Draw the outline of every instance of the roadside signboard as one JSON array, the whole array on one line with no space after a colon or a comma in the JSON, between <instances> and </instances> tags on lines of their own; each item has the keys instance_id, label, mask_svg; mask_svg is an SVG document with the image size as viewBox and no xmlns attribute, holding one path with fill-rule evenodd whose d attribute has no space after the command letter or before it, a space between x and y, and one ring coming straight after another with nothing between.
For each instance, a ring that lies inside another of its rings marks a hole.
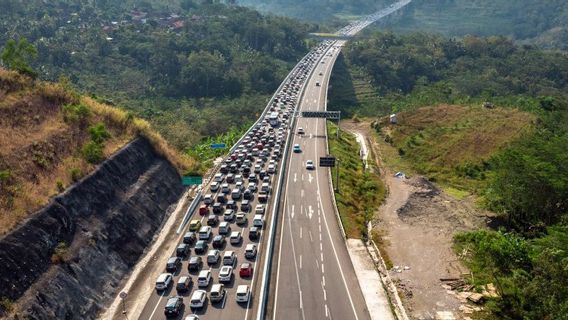
<instances>
[{"instance_id":1,"label":"roadside signboard","mask_svg":"<svg viewBox=\"0 0 568 320\"><path fill-rule=\"evenodd\" d=\"M226 147L226 144L222 143L215 143L217 144L212 144L209 146L213 149L222 149Z\"/></svg>"},{"instance_id":2,"label":"roadside signboard","mask_svg":"<svg viewBox=\"0 0 568 320\"><path fill-rule=\"evenodd\" d=\"M182 185L185 186L199 185L202 184L203 178L200 176L183 176L182 179Z\"/></svg>"},{"instance_id":3,"label":"roadside signboard","mask_svg":"<svg viewBox=\"0 0 568 320\"><path fill-rule=\"evenodd\" d=\"M301 116L305 118L324 118L332 120L340 120L340 111L301 111Z\"/></svg>"},{"instance_id":4,"label":"roadside signboard","mask_svg":"<svg viewBox=\"0 0 568 320\"><path fill-rule=\"evenodd\" d=\"M336 158L332 156L326 156L324 157L320 157L319 162L319 166L322 167L335 167L335 164Z\"/></svg>"}]
</instances>

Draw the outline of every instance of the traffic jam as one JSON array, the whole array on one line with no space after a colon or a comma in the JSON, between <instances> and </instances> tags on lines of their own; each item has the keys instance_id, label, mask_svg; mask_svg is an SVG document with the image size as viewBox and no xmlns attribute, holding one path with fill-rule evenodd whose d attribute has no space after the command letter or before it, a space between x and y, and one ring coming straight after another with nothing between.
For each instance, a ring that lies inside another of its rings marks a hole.
<instances>
[{"instance_id":1,"label":"traffic jam","mask_svg":"<svg viewBox=\"0 0 568 320\"><path fill-rule=\"evenodd\" d=\"M254 280L258 271L257 260L262 250L263 233L267 230L267 223L273 200L273 191L285 151L284 149L304 84L322 56L334 43L330 41L324 41L307 54L294 68L274 96L261 117L237 144L231 153L224 159L217 172L202 190L203 196L188 225L182 239L175 249L155 283L156 294L164 296L167 300L164 312L165 318L174 317L179 318L186 314L185 319L199 319L216 309L224 309L228 303L238 304L244 309L249 308L253 298ZM210 303L214 308L204 308Z\"/></svg>"}]
</instances>

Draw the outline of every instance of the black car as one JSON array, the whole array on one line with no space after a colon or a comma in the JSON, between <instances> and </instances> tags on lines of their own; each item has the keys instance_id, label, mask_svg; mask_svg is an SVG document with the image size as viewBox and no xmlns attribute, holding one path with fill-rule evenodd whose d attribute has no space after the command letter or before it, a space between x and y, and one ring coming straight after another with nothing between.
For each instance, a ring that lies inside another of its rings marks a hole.
<instances>
[{"instance_id":1,"label":"black car","mask_svg":"<svg viewBox=\"0 0 568 320\"><path fill-rule=\"evenodd\" d=\"M191 277L187 275L186 275L179 277L177 284L176 283L176 288L177 292L187 292L190 288L192 281Z\"/></svg>"},{"instance_id":2,"label":"black car","mask_svg":"<svg viewBox=\"0 0 568 320\"><path fill-rule=\"evenodd\" d=\"M252 240L257 240L260 236L260 229L258 227L254 227L254 226L249 229L249 239Z\"/></svg>"},{"instance_id":3,"label":"black car","mask_svg":"<svg viewBox=\"0 0 568 320\"><path fill-rule=\"evenodd\" d=\"M208 246L206 241L202 240L198 240L200 241L197 241L194 249L196 254L203 254L208 250Z\"/></svg>"},{"instance_id":4,"label":"black car","mask_svg":"<svg viewBox=\"0 0 568 320\"><path fill-rule=\"evenodd\" d=\"M169 272L176 272L179 266L181 266L181 264L182 262L180 257L170 257L167 262L166 266L166 270Z\"/></svg>"},{"instance_id":5,"label":"black car","mask_svg":"<svg viewBox=\"0 0 568 320\"><path fill-rule=\"evenodd\" d=\"M212 214L208 216L207 223L208 226L212 226L213 227L217 225L219 221L219 220L218 216Z\"/></svg>"},{"instance_id":6,"label":"black car","mask_svg":"<svg viewBox=\"0 0 568 320\"><path fill-rule=\"evenodd\" d=\"M258 199L259 202L262 203L266 203L268 200L268 196L266 192L264 193L259 194Z\"/></svg>"},{"instance_id":7,"label":"black car","mask_svg":"<svg viewBox=\"0 0 568 320\"><path fill-rule=\"evenodd\" d=\"M263 179L267 174L266 170L261 170L259 174L258 175L260 179Z\"/></svg>"},{"instance_id":8,"label":"black car","mask_svg":"<svg viewBox=\"0 0 568 320\"><path fill-rule=\"evenodd\" d=\"M221 214L223 212L223 208L221 203L219 202L217 202L213 204L212 209L213 213L216 214Z\"/></svg>"},{"instance_id":9,"label":"black car","mask_svg":"<svg viewBox=\"0 0 568 320\"><path fill-rule=\"evenodd\" d=\"M198 256L194 256L190 258L188 265L188 271L199 271L203 265L202 258Z\"/></svg>"},{"instance_id":10,"label":"black car","mask_svg":"<svg viewBox=\"0 0 568 320\"><path fill-rule=\"evenodd\" d=\"M176 297L172 297L168 298L165 308L164 313L167 317L174 317L178 316L181 312L184 305L183 300L183 298L179 296L174 296Z\"/></svg>"},{"instance_id":11,"label":"black car","mask_svg":"<svg viewBox=\"0 0 568 320\"><path fill-rule=\"evenodd\" d=\"M238 207L236 202L233 200L228 200L226 206L227 209L231 209L237 211L238 211Z\"/></svg>"},{"instance_id":12,"label":"black car","mask_svg":"<svg viewBox=\"0 0 568 320\"><path fill-rule=\"evenodd\" d=\"M227 199L225 195L226 194L218 194L216 200L218 202L222 204L226 203Z\"/></svg>"},{"instance_id":13,"label":"black car","mask_svg":"<svg viewBox=\"0 0 568 320\"><path fill-rule=\"evenodd\" d=\"M251 208L251 207L249 199L244 198L246 199L241 201L241 211L245 212L249 212Z\"/></svg>"},{"instance_id":14,"label":"black car","mask_svg":"<svg viewBox=\"0 0 568 320\"><path fill-rule=\"evenodd\" d=\"M194 244L197 239L195 232L186 232L183 238L183 242L190 245Z\"/></svg>"},{"instance_id":15,"label":"black car","mask_svg":"<svg viewBox=\"0 0 568 320\"><path fill-rule=\"evenodd\" d=\"M221 173L226 174L227 174L229 170L229 166L228 168L227 164L223 164L222 166L221 164L220 171Z\"/></svg>"},{"instance_id":16,"label":"black car","mask_svg":"<svg viewBox=\"0 0 568 320\"><path fill-rule=\"evenodd\" d=\"M212 243L213 248L220 249L221 247L222 249L225 244L226 240L224 235L218 235L214 237Z\"/></svg>"},{"instance_id":17,"label":"black car","mask_svg":"<svg viewBox=\"0 0 568 320\"><path fill-rule=\"evenodd\" d=\"M176 255L179 257L184 257L188 255L190 250L190 249L189 245L185 243L182 243L178 245L176 249Z\"/></svg>"},{"instance_id":18,"label":"black car","mask_svg":"<svg viewBox=\"0 0 568 320\"><path fill-rule=\"evenodd\" d=\"M254 194L250 189L246 189L248 190L245 190L243 194L243 198L246 200L253 200L254 198Z\"/></svg>"},{"instance_id":19,"label":"black car","mask_svg":"<svg viewBox=\"0 0 568 320\"><path fill-rule=\"evenodd\" d=\"M249 174L248 181L251 182L257 182L257 178L256 174L251 174L250 176Z\"/></svg>"}]
</instances>

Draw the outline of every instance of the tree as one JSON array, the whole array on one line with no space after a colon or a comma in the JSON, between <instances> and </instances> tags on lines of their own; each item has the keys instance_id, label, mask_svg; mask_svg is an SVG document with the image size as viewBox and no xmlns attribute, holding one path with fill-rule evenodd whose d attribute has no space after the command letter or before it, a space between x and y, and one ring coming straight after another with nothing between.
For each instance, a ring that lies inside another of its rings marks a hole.
<instances>
[{"instance_id":1,"label":"tree","mask_svg":"<svg viewBox=\"0 0 568 320\"><path fill-rule=\"evenodd\" d=\"M26 38L22 38L18 41L12 39L8 40L6 44L1 53L0 57L4 65L5 65L9 68L19 72L20 73L35 77L37 74L31 67L29 64L29 60L37 58L38 53L36 47L29 43Z\"/></svg>"}]
</instances>

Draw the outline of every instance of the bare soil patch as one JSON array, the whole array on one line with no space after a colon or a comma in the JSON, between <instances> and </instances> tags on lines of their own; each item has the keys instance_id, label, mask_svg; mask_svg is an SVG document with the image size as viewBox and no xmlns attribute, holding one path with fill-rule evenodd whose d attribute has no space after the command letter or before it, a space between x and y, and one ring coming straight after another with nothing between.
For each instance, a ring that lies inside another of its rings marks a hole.
<instances>
[{"instance_id":1,"label":"bare soil patch","mask_svg":"<svg viewBox=\"0 0 568 320\"><path fill-rule=\"evenodd\" d=\"M349 120L342 122L342 128L354 132L358 132L364 135L370 148L372 158L368 161L376 161L381 170L383 178L389 190L385 204L376 212L373 224L374 230L381 234L382 249L388 256L393 265L389 272L402 295L407 312L412 319L435 319L449 310L458 320L466 316L459 311L461 304L455 294L442 287L442 278L460 278L470 274L452 250L452 237L456 232L468 230L484 225L489 214L476 208L471 197L459 200L448 195L426 179L420 176L405 178L394 178L394 168L385 168L380 161L381 147L367 121L355 122Z\"/></svg>"}]
</instances>

